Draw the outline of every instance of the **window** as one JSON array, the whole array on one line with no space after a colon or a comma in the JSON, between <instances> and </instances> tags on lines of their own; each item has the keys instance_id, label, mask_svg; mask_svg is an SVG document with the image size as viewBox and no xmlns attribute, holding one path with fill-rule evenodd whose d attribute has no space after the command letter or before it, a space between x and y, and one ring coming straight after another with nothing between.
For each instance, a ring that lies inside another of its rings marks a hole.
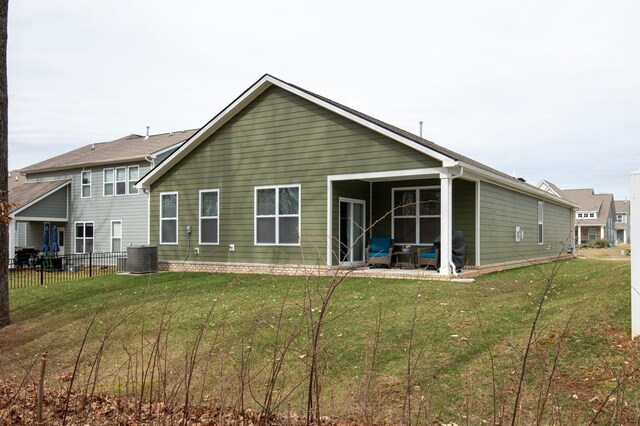
<instances>
[{"instance_id":1,"label":"window","mask_svg":"<svg viewBox=\"0 0 640 426\"><path fill-rule=\"evenodd\" d=\"M111 252L122 252L122 221L117 221L113 220L115 221L111 221Z\"/></svg>"},{"instance_id":2,"label":"window","mask_svg":"<svg viewBox=\"0 0 640 426\"><path fill-rule=\"evenodd\" d=\"M591 241L595 241L597 238L597 234L598 228L593 227L589 227L591 228L588 228L588 240Z\"/></svg>"},{"instance_id":3,"label":"window","mask_svg":"<svg viewBox=\"0 0 640 426\"><path fill-rule=\"evenodd\" d=\"M133 194L138 194L138 190L135 185L139 179L139 166L131 166L127 167L121 167L104 169L104 188L103 195L106 196Z\"/></svg>"},{"instance_id":4,"label":"window","mask_svg":"<svg viewBox=\"0 0 640 426\"><path fill-rule=\"evenodd\" d=\"M91 194L91 171L82 171L81 174L81 198L90 198Z\"/></svg>"},{"instance_id":5,"label":"window","mask_svg":"<svg viewBox=\"0 0 640 426\"><path fill-rule=\"evenodd\" d=\"M114 171L111 167L111 169L104 169L103 173L104 177L103 178L103 196L114 196Z\"/></svg>"},{"instance_id":6,"label":"window","mask_svg":"<svg viewBox=\"0 0 640 426\"><path fill-rule=\"evenodd\" d=\"M177 191L172 193L160 193L160 244L178 244L178 195Z\"/></svg>"},{"instance_id":7,"label":"window","mask_svg":"<svg viewBox=\"0 0 640 426\"><path fill-rule=\"evenodd\" d=\"M199 240L200 244L218 244L219 226L219 195L218 190L200 190L200 196L199 209L200 213L199 222Z\"/></svg>"},{"instance_id":8,"label":"window","mask_svg":"<svg viewBox=\"0 0 640 426\"><path fill-rule=\"evenodd\" d=\"M117 167L115 172L116 176L116 188L115 195L125 195L127 187L127 180L126 167Z\"/></svg>"},{"instance_id":9,"label":"window","mask_svg":"<svg viewBox=\"0 0 640 426\"><path fill-rule=\"evenodd\" d=\"M255 188L255 244L299 245L300 239L300 185L294 186L282 186Z\"/></svg>"},{"instance_id":10,"label":"window","mask_svg":"<svg viewBox=\"0 0 640 426\"><path fill-rule=\"evenodd\" d=\"M426 187L424 188L409 188L393 189L393 237L396 244L419 244L421 245L432 244L440 234L440 187Z\"/></svg>"},{"instance_id":11,"label":"window","mask_svg":"<svg viewBox=\"0 0 640 426\"><path fill-rule=\"evenodd\" d=\"M542 201L538 201L538 217L537 221L538 223L537 227L538 237L538 244L543 244L543 233L544 229L543 222L544 217L543 212L544 204Z\"/></svg>"},{"instance_id":12,"label":"window","mask_svg":"<svg viewBox=\"0 0 640 426\"><path fill-rule=\"evenodd\" d=\"M596 217L595 213L591 212L593 213L589 213L589 218L594 218Z\"/></svg>"},{"instance_id":13,"label":"window","mask_svg":"<svg viewBox=\"0 0 640 426\"><path fill-rule=\"evenodd\" d=\"M128 193L131 194L137 194L138 190L135 186L139 178L139 166L129 166L128 169Z\"/></svg>"},{"instance_id":14,"label":"window","mask_svg":"<svg viewBox=\"0 0 640 426\"><path fill-rule=\"evenodd\" d=\"M623 223L621 224L627 223L627 217L626 213L620 213L616 214L616 223Z\"/></svg>"},{"instance_id":15,"label":"window","mask_svg":"<svg viewBox=\"0 0 640 426\"><path fill-rule=\"evenodd\" d=\"M18 247L23 247L27 246L27 223L25 222L16 222L16 244L14 244Z\"/></svg>"},{"instance_id":16,"label":"window","mask_svg":"<svg viewBox=\"0 0 640 426\"><path fill-rule=\"evenodd\" d=\"M94 248L94 226L93 222L76 222L75 245L75 253L79 254L86 253L92 253Z\"/></svg>"}]
</instances>

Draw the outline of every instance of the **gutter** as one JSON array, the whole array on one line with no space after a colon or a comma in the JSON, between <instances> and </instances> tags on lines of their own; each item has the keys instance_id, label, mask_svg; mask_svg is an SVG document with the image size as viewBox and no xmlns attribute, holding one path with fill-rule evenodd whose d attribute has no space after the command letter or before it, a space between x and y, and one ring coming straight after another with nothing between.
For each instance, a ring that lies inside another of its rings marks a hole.
<instances>
[{"instance_id":1,"label":"gutter","mask_svg":"<svg viewBox=\"0 0 640 426\"><path fill-rule=\"evenodd\" d=\"M580 207L579 206L569 201L562 199L531 185L528 185L520 182L515 179L501 177L478 168L461 162L461 164L464 164L464 168L484 178L489 182L504 187L551 202L576 210Z\"/></svg>"}]
</instances>

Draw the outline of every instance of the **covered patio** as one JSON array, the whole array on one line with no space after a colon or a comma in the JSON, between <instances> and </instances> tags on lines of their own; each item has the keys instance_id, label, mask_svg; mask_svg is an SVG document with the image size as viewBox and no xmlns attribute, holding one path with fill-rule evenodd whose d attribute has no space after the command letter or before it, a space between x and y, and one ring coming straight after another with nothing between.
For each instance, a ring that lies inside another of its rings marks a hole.
<instances>
[{"instance_id":1,"label":"covered patio","mask_svg":"<svg viewBox=\"0 0 640 426\"><path fill-rule=\"evenodd\" d=\"M465 273L463 268L456 268L452 261L452 234L454 230L462 232L465 244L464 265L467 269L476 267L478 235L477 182L462 177L462 168L458 166L448 167L337 175L327 176L327 234L329 238L327 245L327 266L354 269L365 276L382 275L410 275L414 278L452 276ZM368 268L366 248L372 237L388 237L393 239L393 250L391 254L396 262L403 247L409 250L405 256L403 269L393 268ZM417 249L432 249L437 240L439 244L439 266L438 270L418 268Z\"/></svg>"}]
</instances>

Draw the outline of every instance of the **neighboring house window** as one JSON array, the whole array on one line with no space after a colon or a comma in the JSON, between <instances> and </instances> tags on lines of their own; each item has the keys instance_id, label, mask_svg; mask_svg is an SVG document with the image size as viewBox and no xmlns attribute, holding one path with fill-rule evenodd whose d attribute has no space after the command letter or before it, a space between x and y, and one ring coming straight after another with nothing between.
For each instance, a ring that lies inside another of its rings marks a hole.
<instances>
[{"instance_id":1,"label":"neighboring house window","mask_svg":"<svg viewBox=\"0 0 640 426\"><path fill-rule=\"evenodd\" d=\"M218 244L219 240L219 190L201 190L200 192L199 210L200 214L199 221L199 240L200 244Z\"/></svg>"},{"instance_id":2,"label":"neighboring house window","mask_svg":"<svg viewBox=\"0 0 640 426\"><path fill-rule=\"evenodd\" d=\"M84 253L92 253L94 248L94 226L93 222L76 222L75 226L76 230L75 235L75 253L81 254Z\"/></svg>"},{"instance_id":3,"label":"neighboring house window","mask_svg":"<svg viewBox=\"0 0 640 426\"><path fill-rule=\"evenodd\" d=\"M16 222L16 244L14 244L18 247L25 247L27 244L27 223L25 222Z\"/></svg>"},{"instance_id":4,"label":"neighboring house window","mask_svg":"<svg viewBox=\"0 0 640 426\"><path fill-rule=\"evenodd\" d=\"M128 169L128 193L131 194L137 194L138 190L135 186L135 185L139 179L139 166L129 166Z\"/></svg>"},{"instance_id":5,"label":"neighboring house window","mask_svg":"<svg viewBox=\"0 0 640 426\"><path fill-rule=\"evenodd\" d=\"M589 213L589 218L594 218L596 217L595 213Z\"/></svg>"},{"instance_id":6,"label":"neighboring house window","mask_svg":"<svg viewBox=\"0 0 640 426\"><path fill-rule=\"evenodd\" d=\"M117 167L115 173L115 184L116 186L115 195L125 195L127 187L127 173L126 167Z\"/></svg>"},{"instance_id":7,"label":"neighboring house window","mask_svg":"<svg viewBox=\"0 0 640 426\"><path fill-rule=\"evenodd\" d=\"M114 196L114 171L111 167L110 169L104 169L103 174L104 175L103 180L103 196Z\"/></svg>"},{"instance_id":8,"label":"neighboring house window","mask_svg":"<svg viewBox=\"0 0 640 426\"><path fill-rule=\"evenodd\" d=\"M91 194L91 171L82 171L81 174L81 198L90 198Z\"/></svg>"},{"instance_id":9,"label":"neighboring house window","mask_svg":"<svg viewBox=\"0 0 640 426\"><path fill-rule=\"evenodd\" d=\"M393 236L395 244L417 244L421 245L432 244L440 234L440 187L427 187L425 188L409 188L393 189L393 209L392 213L393 219Z\"/></svg>"},{"instance_id":10,"label":"neighboring house window","mask_svg":"<svg viewBox=\"0 0 640 426\"><path fill-rule=\"evenodd\" d=\"M589 227L591 228L588 228L588 240L593 241L597 239L597 234L598 228L593 227Z\"/></svg>"},{"instance_id":11,"label":"neighboring house window","mask_svg":"<svg viewBox=\"0 0 640 426\"><path fill-rule=\"evenodd\" d=\"M626 224L627 222L627 217L626 213L619 213L617 214L616 215L616 223Z\"/></svg>"},{"instance_id":12,"label":"neighboring house window","mask_svg":"<svg viewBox=\"0 0 640 426\"><path fill-rule=\"evenodd\" d=\"M291 186L255 187L255 244L299 245L300 241L300 185Z\"/></svg>"},{"instance_id":13,"label":"neighboring house window","mask_svg":"<svg viewBox=\"0 0 640 426\"><path fill-rule=\"evenodd\" d=\"M178 195L177 191L172 193L160 193L160 244L177 244L178 240Z\"/></svg>"},{"instance_id":14,"label":"neighboring house window","mask_svg":"<svg viewBox=\"0 0 640 426\"><path fill-rule=\"evenodd\" d=\"M538 201L538 223L537 227L538 231L538 244L543 244L544 218L543 210L544 206L544 204L542 201Z\"/></svg>"},{"instance_id":15,"label":"neighboring house window","mask_svg":"<svg viewBox=\"0 0 640 426\"><path fill-rule=\"evenodd\" d=\"M111 252L122 252L122 221L117 220L113 220L111 223Z\"/></svg>"}]
</instances>

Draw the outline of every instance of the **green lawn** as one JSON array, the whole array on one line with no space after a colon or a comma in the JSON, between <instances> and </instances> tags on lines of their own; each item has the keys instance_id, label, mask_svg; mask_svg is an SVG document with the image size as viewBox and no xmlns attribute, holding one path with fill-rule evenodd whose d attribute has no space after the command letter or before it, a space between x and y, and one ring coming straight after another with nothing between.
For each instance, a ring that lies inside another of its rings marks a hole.
<instances>
[{"instance_id":1,"label":"green lawn","mask_svg":"<svg viewBox=\"0 0 640 426\"><path fill-rule=\"evenodd\" d=\"M193 349L201 325L211 308L197 355L190 392L195 403L230 406L237 404L240 386L243 382L245 406L257 407L262 399L275 348L282 348L283 336L296 335L284 357L284 367L276 385L275 399L286 399L278 409L302 412L310 354L309 309L316 318L328 277L288 277L193 273L164 273L151 276L107 276L55 285L11 290L12 325L0 331L0 377L21 380L42 351L48 351L47 387L66 387L90 320L97 316L84 348L74 387L89 392L94 381L102 391L131 396L145 385L146 398L153 382L153 397L168 402L180 402L184 392L186 355ZM408 387L411 391L412 411L422 421L477 422L492 419L494 404L490 353L495 366L498 411L511 414L523 353L536 310L552 265L524 268L483 276L473 283L348 278L339 285L325 316L330 320L321 332L319 357L323 414L338 416L371 414L374 418L399 421ZM545 389L559 343L562 347L544 411L544 423L570 423L590 418L625 374L640 365L638 346L630 340L630 263L579 259L563 263L544 304L534 343L530 351L520 414L527 424L540 410L540 389ZM622 423L640 415L637 381L633 377L619 387L614 401L607 404L602 420L613 415ZM378 314L382 315L378 346L374 345ZM412 379L407 387L407 360L411 355ZM417 320L413 337L411 331L414 314ZM95 381L96 362L101 360ZM374 369L370 368L375 348Z\"/></svg>"}]
</instances>

